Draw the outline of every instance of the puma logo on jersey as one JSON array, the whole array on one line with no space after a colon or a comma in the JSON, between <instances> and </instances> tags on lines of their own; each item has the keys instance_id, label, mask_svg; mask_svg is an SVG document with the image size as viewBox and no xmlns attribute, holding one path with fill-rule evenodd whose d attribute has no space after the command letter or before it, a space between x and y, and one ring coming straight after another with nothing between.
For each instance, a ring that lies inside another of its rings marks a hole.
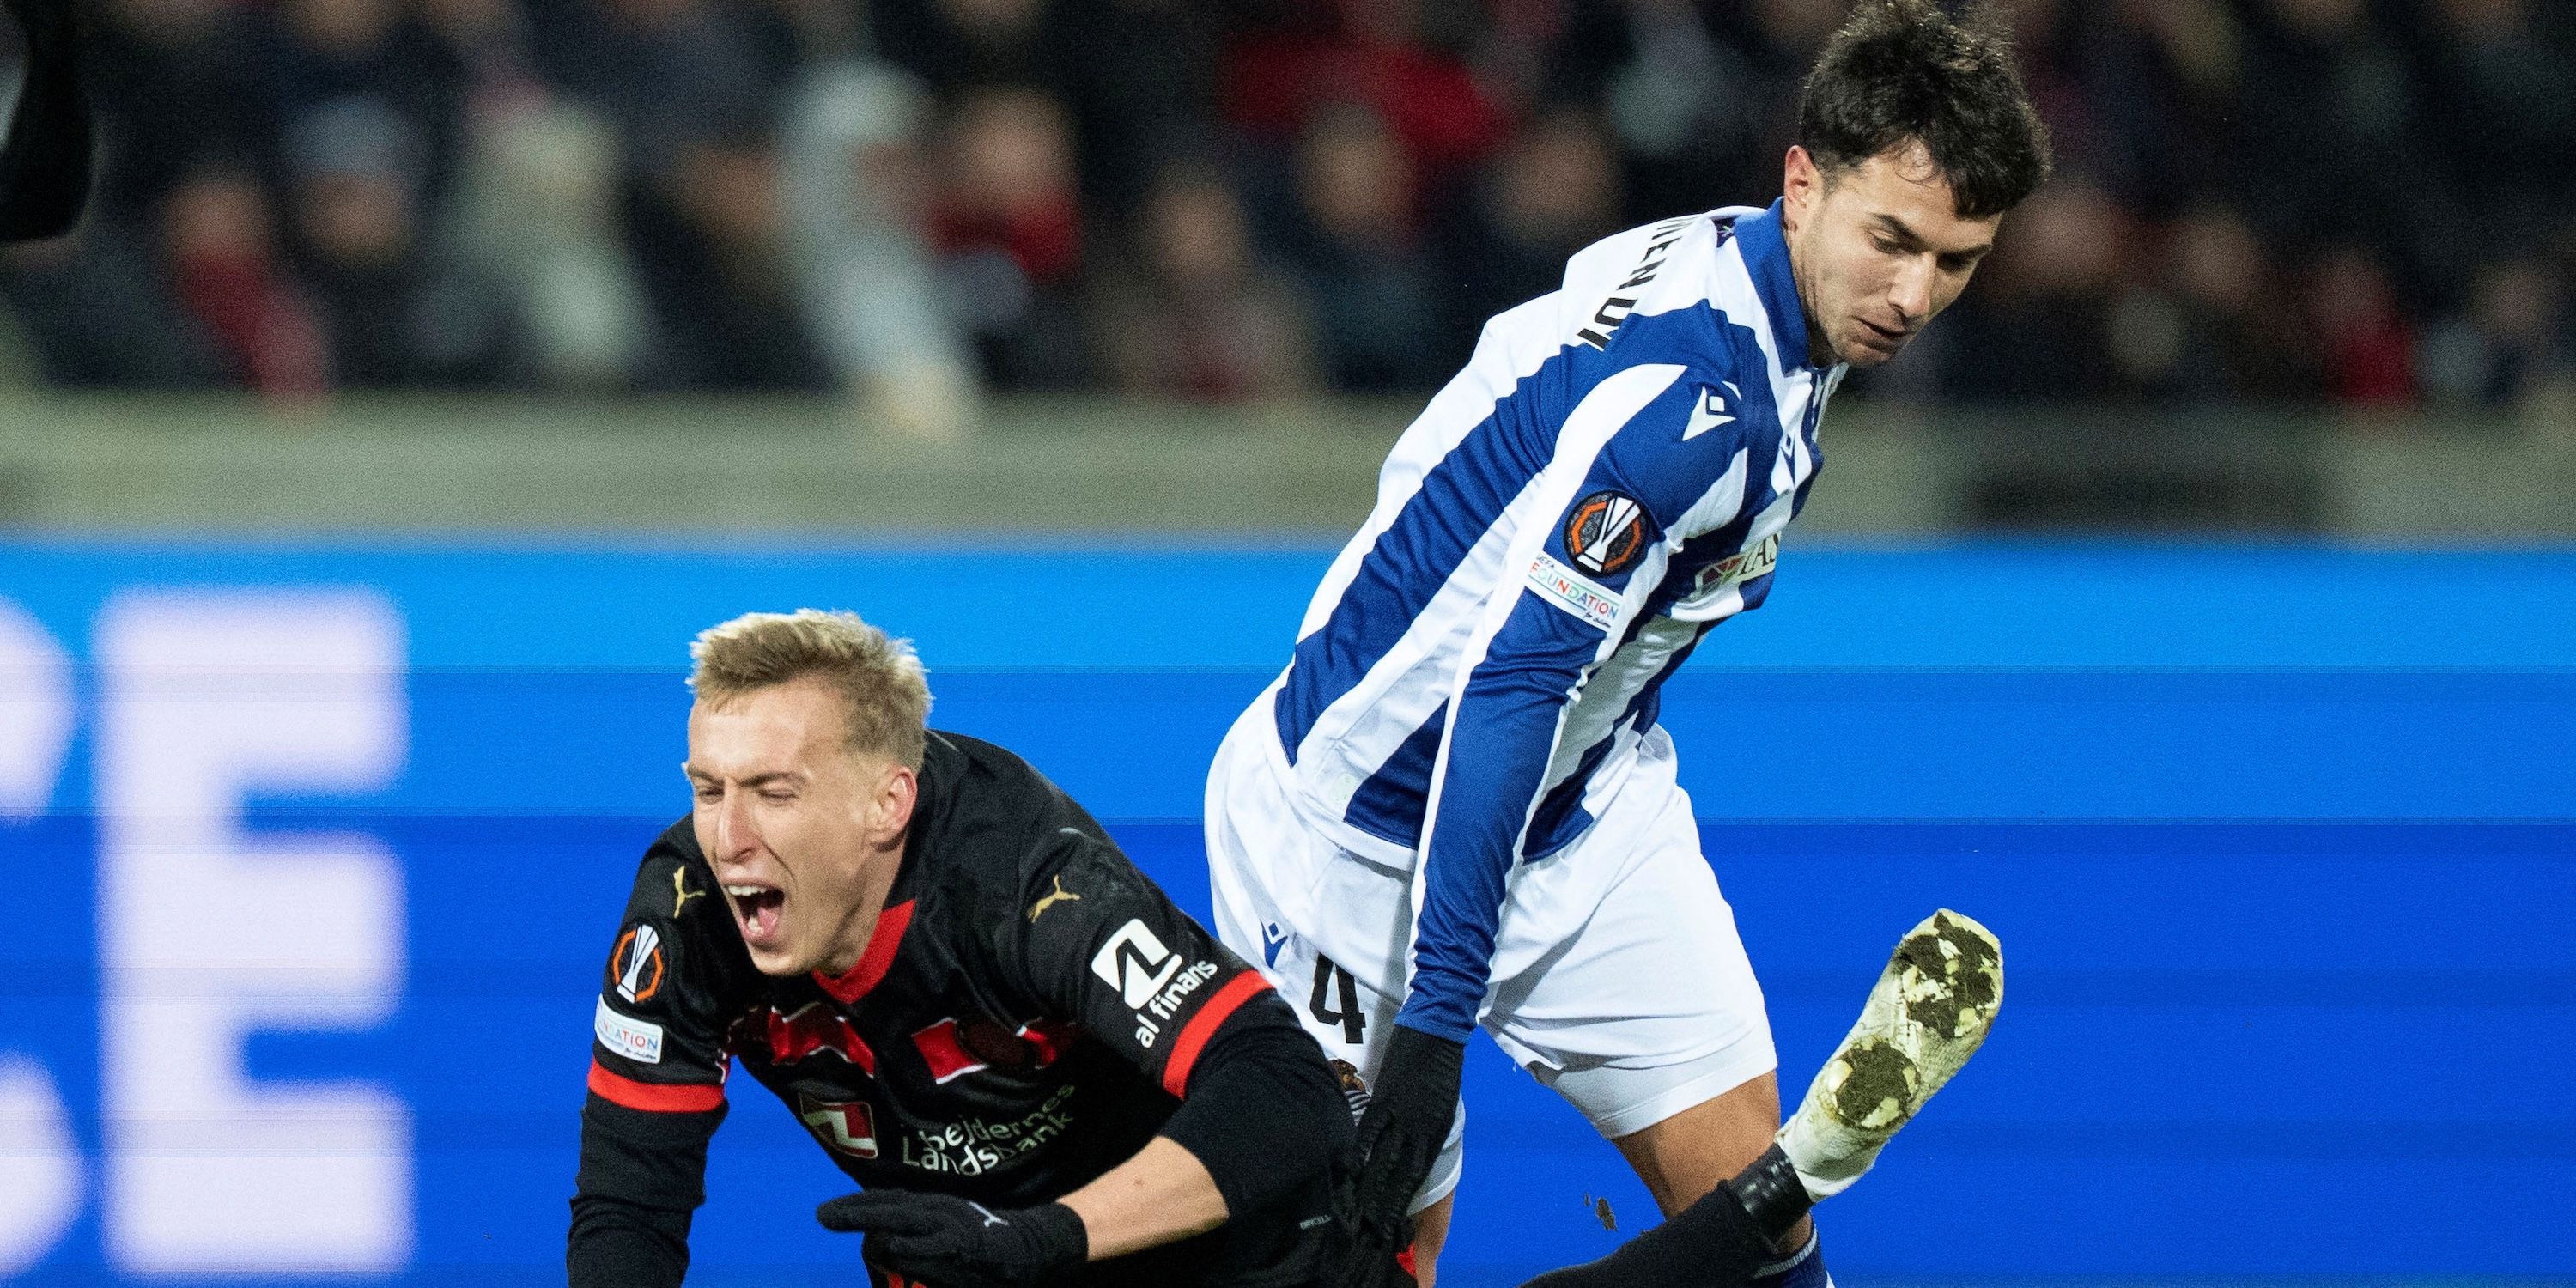
<instances>
[{"instance_id":1,"label":"puma logo on jersey","mask_svg":"<svg viewBox=\"0 0 2576 1288\"><path fill-rule=\"evenodd\" d=\"M1681 437L1683 441L1688 441L1712 429L1733 422L1736 418L1727 412L1727 402L1716 389L1702 387L1700 402L1693 407L1686 427ZM1740 399L1740 391L1730 382L1721 382Z\"/></svg>"},{"instance_id":2,"label":"puma logo on jersey","mask_svg":"<svg viewBox=\"0 0 2576 1288\"><path fill-rule=\"evenodd\" d=\"M671 916L676 919L680 916L686 902L691 898L705 897L705 891L690 891L685 887L686 867L674 869L673 879L675 898Z\"/></svg>"},{"instance_id":3,"label":"puma logo on jersey","mask_svg":"<svg viewBox=\"0 0 2576 1288\"><path fill-rule=\"evenodd\" d=\"M1042 913L1058 902L1071 901L1080 901L1081 895L1063 890L1060 875L1053 878L1053 892L1043 896L1032 905L1027 915L1030 922L1034 923Z\"/></svg>"}]
</instances>

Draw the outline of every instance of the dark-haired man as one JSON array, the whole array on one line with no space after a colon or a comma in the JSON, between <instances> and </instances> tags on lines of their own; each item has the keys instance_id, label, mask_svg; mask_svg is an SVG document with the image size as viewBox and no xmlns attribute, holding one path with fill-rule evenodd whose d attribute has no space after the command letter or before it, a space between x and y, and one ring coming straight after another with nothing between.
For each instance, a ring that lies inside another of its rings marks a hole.
<instances>
[{"instance_id":1,"label":"dark-haired man","mask_svg":"<svg viewBox=\"0 0 2576 1288\"><path fill-rule=\"evenodd\" d=\"M1308 1031L1368 1073L1376 1097L1358 1132L1357 1252L1343 1282L1375 1284L1409 1238L1426 1281L1457 1175L1462 1044L1477 1026L1617 1143L1668 1215L1681 1214L1766 1152L1780 1128L1774 1054L1758 987L1708 866L1658 713L1660 687L1713 625L1762 602L1772 585L1783 530L1803 505L1819 467L1818 418L1845 371L1886 361L1959 295L2009 211L2044 180L2048 143L1989 14L1950 18L1928 0L1864 0L1810 73L1779 202L1674 218L1601 241L1570 260L1560 290L1494 317L1467 368L1434 398L1387 458L1373 515L1337 558L1305 616L1289 667L1232 729L1211 770L1209 844L1219 933L1304 1006ZM1876 1150L1858 1139L1812 1152L1794 1133L1781 1141L1810 1198L1846 1185ZM1780 1240L1776 1283L1828 1283L1803 1219ZM1762 729L1744 729L1738 792L1708 807L1763 813Z\"/></svg>"},{"instance_id":2,"label":"dark-haired man","mask_svg":"<svg viewBox=\"0 0 2576 1288\"><path fill-rule=\"evenodd\" d=\"M696 805L647 849L601 984L567 1259L573 1288L650 1288L680 1284L710 1137L725 1115L733 1062L776 1095L863 1192L822 1206L824 1225L861 1234L871 1281L889 1288L978 1288L1025 1283L1290 1287L1317 1283L1342 1230L1331 1218L1329 1175L1352 1129L1342 1085L1270 986L1187 917L1129 863L1091 816L1027 764L997 746L924 729L930 692L911 649L847 613L751 614L703 633L696 646L685 770Z\"/></svg>"}]
</instances>

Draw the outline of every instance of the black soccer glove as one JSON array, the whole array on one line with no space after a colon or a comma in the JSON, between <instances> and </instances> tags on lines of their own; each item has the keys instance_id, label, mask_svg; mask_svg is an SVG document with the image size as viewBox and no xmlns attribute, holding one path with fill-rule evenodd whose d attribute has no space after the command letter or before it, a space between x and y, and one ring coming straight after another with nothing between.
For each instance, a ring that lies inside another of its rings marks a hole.
<instances>
[{"instance_id":1,"label":"black soccer glove","mask_svg":"<svg viewBox=\"0 0 2576 1288\"><path fill-rule=\"evenodd\" d=\"M1368 1107L1358 1123L1355 1143L1345 1169L1342 1207L1351 1235L1345 1260L1331 1280L1337 1288L1379 1288L1404 1278L1394 1259L1411 1241L1410 1202L1420 1189L1444 1145L1457 1108L1464 1054L1464 1044L1398 1024L1393 1028Z\"/></svg>"},{"instance_id":2,"label":"black soccer glove","mask_svg":"<svg viewBox=\"0 0 2576 1288\"><path fill-rule=\"evenodd\" d=\"M1060 1203L997 1212L955 1196L892 1190L871 1190L828 1201L817 1209L818 1220L830 1230L866 1234L865 1258L882 1269L941 1288L1001 1288L1038 1283L1083 1265L1089 1255L1087 1233L1079 1215Z\"/></svg>"}]
</instances>

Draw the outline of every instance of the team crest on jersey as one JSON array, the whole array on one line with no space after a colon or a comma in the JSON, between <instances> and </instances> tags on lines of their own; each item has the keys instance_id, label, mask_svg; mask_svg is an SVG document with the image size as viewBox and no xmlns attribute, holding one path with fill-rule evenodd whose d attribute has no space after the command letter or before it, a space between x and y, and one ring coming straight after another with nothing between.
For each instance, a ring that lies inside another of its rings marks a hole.
<instances>
[{"instance_id":1,"label":"team crest on jersey","mask_svg":"<svg viewBox=\"0 0 2576 1288\"><path fill-rule=\"evenodd\" d=\"M657 995L665 974L660 932L650 923L640 923L624 932L614 949L609 969L609 984L619 996L630 1003L640 1003Z\"/></svg>"},{"instance_id":2,"label":"team crest on jersey","mask_svg":"<svg viewBox=\"0 0 2576 1288\"><path fill-rule=\"evenodd\" d=\"M1645 510L1639 501L1613 489L1590 494L1575 506L1563 530L1563 544L1574 567L1597 576L1615 575L1633 565L1646 549Z\"/></svg>"},{"instance_id":3,"label":"team crest on jersey","mask_svg":"<svg viewBox=\"0 0 2576 1288\"><path fill-rule=\"evenodd\" d=\"M874 1160L879 1154L870 1105L861 1101L824 1101L800 1089L796 1095L799 1118L825 1147L837 1154L861 1160Z\"/></svg>"}]
</instances>

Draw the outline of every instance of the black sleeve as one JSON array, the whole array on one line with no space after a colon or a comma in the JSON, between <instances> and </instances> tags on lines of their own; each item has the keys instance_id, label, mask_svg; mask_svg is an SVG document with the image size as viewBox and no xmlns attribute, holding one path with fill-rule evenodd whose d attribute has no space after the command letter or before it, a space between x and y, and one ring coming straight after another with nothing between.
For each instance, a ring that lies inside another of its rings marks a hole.
<instances>
[{"instance_id":1,"label":"black sleeve","mask_svg":"<svg viewBox=\"0 0 2576 1288\"><path fill-rule=\"evenodd\" d=\"M77 222L91 182L93 144L90 111L80 80L78 24L71 0L8 0L7 7L18 18L26 37L26 63L21 88L0 153L0 243L59 236Z\"/></svg>"},{"instance_id":2,"label":"black sleeve","mask_svg":"<svg viewBox=\"0 0 2576 1288\"><path fill-rule=\"evenodd\" d=\"M1075 1023L1175 1096L1182 1096L1197 1062L1223 1022L1270 985L1177 907L1106 838L1084 831L1065 828L1046 841L1022 869L1018 908L1011 909L1000 949L1004 973L1051 1015Z\"/></svg>"},{"instance_id":3,"label":"black sleeve","mask_svg":"<svg viewBox=\"0 0 2576 1288\"><path fill-rule=\"evenodd\" d=\"M1012 920L1015 975L1053 1015L1073 1021L1184 1102L1163 1131L1201 1159L1234 1213L1254 1210L1321 1175L1351 1130L1347 1108L1321 1050L1265 979L1179 909L1108 840L1084 830L1067 829L1048 842L1028 868ZM1271 1129L1291 1125L1303 1138L1290 1140Z\"/></svg>"},{"instance_id":4,"label":"black sleeve","mask_svg":"<svg viewBox=\"0 0 2576 1288\"><path fill-rule=\"evenodd\" d=\"M573 1288L679 1284L688 1264L686 1241L693 1210L702 1203L707 1144L724 1116L730 1021L743 1010L740 978L748 968L738 936L706 870L668 834L646 854L609 959L594 1012L594 1046L583 1118L580 1164L566 1262Z\"/></svg>"},{"instance_id":5,"label":"black sleeve","mask_svg":"<svg viewBox=\"0 0 2576 1288\"><path fill-rule=\"evenodd\" d=\"M655 1113L626 1108L592 1093L584 1106L581 1159L566 1255L570 1288L678 1288L690 1263L687 1242L693 1210L703 1202L702 1177L708 1142L725 1113L723 1105L705 1113Z\"/></svg>"},{"instance_id":6,"label":"black sleeve","mask_svg":"<svg viewBox=\"0 0 2576 1288\"><path fill-rule=\"evenodd\" d=\"M1298 1025L1283 999L1270 992L1253 999L1225 1021L1197 1064L1182 1104L1164 1124L1161 1133L1190 1151L1210 1173L1232 1214L1259 1211L1307 1192L1313 1178L1324 1176L1350 1145L1353 1129L1349 1105L1314 1039Z\"/></svg>"}]
</instances>

